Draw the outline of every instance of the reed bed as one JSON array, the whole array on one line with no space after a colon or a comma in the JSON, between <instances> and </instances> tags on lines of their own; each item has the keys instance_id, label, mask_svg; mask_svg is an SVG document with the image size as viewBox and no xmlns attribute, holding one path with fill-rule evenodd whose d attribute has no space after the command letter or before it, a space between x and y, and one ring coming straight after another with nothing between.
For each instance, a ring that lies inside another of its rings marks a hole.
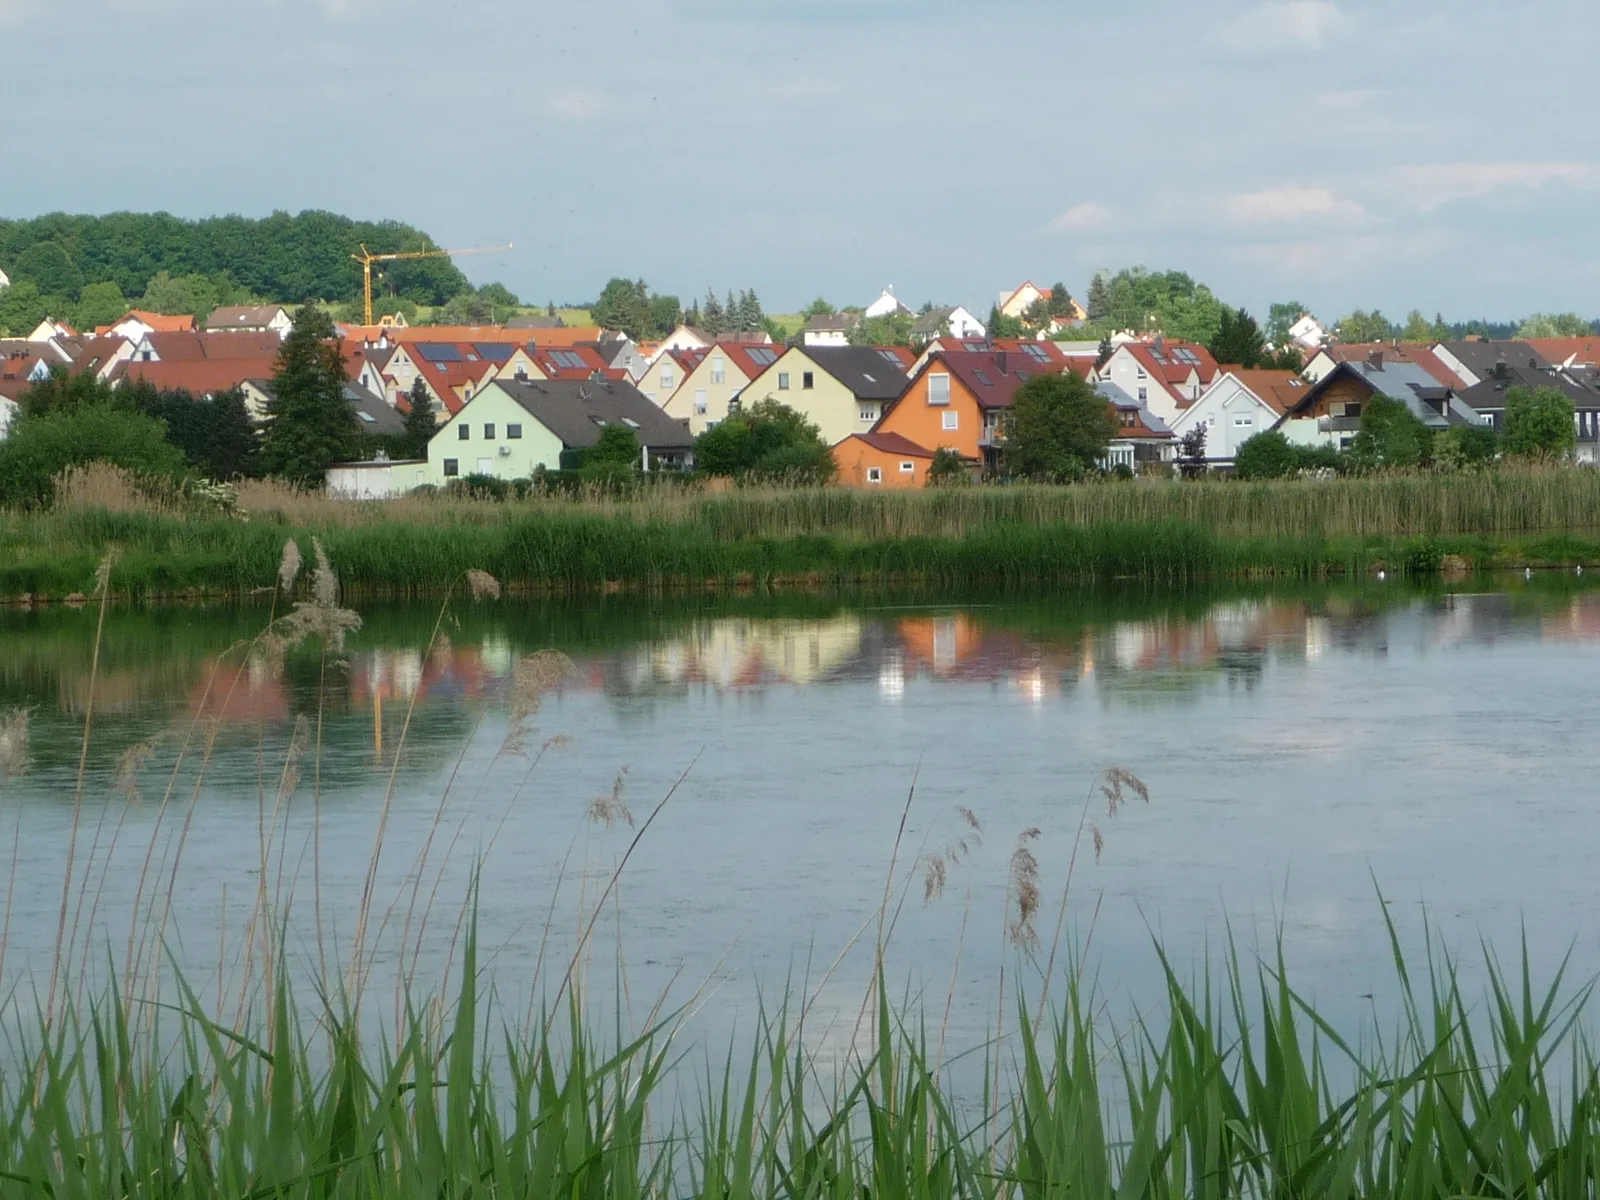
<instances>
[{"instance_id":1,"label":"reed bed","mask_svg":"<svg viewBox=\"0 0 1600 1200\"><path fill-rule=\"evenodd\" d=\"M1430 946L1424 963L1408 961L1392 924L1388 944L1400 999L1393 1017L1341 1032L1293 986L1281 946L1258 957L1231 945L1221 969L1189 981L1164 958L1164 1002L1121 1021L1061 948L1061 929L1041 943L1037 926L1049 907L1027 829L1011 855L1003 925L1016 967L997 983L994 1026L980 1046L947 1048L937 1002L896 1001L888 985L897 917L908 895L935 896L981 829L965 809L962 839L913 860L894 839L880 908L863 916L873 967L848 1052L825 1059L814 1048L818 986L778 994L746 1041L711 1060L690 1051L689 1004L661 997L635 1027L619 982L612 1025L595 1019L583 956L633 853L673 794L636 819L618 790L591 817L629 827L628 846L595 885L570 959L539 958L525 1009L479 951L475 882L453 903L427 891L448 848L426 845L388 902L371 889L385 848L381 821L352 941L293 953L286 933L299 873L281 819L303 776L322 777L321 744L304 721L260 781L257 894L231 988L208 1000L165 951L191 796L147 788L174 836L152 846L128 948L109 947L104 971L92 936L105 869L99 843L121 829L74 823L50 976L9 991L0 1017L0 1197L214 1199L554 1197L642 1200L1057 1200L1062 1197L1509 1198L1594 1197L1600 1184L1600 1071L1588 1037L1589 986L1536 982L1526 954L1508 971L1486 950L1487 992L1465 996L1455 962ZM229 652L284 654L297 642L333 662L360 616L346 608L323 546L280 548L274 610L261 631ZM1099 845L1098 823L1147 792L1131 773L1110 770L1084 802L1077 842ZM0 720L0 793L29 767L26 714ZM390 1012L374 1003L371 967L381 929L402 930ZM564 666L549 653L519 669L513 711L527 717ZM456 923L452 972L419 971L421 928L430 919ZM498 595L492 576L463 573L440 606L429 651L457 605ZM203 775L215 733L199 720L183 736ZM117 787L138 790L139 755L125 755ZM385 820L405 748L406 713L384 803ZM103 617L116 565L105 561L96 598ZM94 724L92 684L81 759L89 762ZM81 765L74 807L81 816L85 773Z\"/></svg>"}]
</instances>

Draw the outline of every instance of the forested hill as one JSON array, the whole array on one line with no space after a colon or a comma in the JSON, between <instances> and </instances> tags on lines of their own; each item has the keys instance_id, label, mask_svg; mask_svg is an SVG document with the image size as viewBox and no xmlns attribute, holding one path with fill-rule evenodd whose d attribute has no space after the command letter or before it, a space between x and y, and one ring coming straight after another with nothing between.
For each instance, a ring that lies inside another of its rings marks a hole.
<instances>
[{"instance_id":1,"label":"forested hill","mask_svg":"<svg viewBox=\"0 0 1600 1200\"><path fill-rule=\"evenodd\" d=\"M86 286L114 283L125 297L141 296L156 275L202 276L232 284L239 292L287 304L309 300L344 301L360 295L361 267L350 257L362 243L375 253L435 247L427 234L396 221L360 221L324 211L307 211L295 216L280 211L262 219L228 216L189 221L164 213L118 213L102 216L54 214L23 220L0 220L0 266L14 283L35 284L40 295L77 301ZM424 304L439 305L470 289L470 284L448 258L386 264L383 291Z\"/></svg>"}]
</instances>

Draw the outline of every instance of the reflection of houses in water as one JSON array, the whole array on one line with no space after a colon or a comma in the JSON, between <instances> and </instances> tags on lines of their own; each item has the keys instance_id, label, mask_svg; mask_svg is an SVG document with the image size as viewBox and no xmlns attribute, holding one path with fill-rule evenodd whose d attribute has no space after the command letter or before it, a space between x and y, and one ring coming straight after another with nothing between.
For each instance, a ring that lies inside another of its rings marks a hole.
<instances>
[{"instance_id":1,"label":"reflection of houses in water","mask_svg":"<svg viewBox=\"0 0 1600 1200\"><path fill-rule=\"evenodd\" d=\"M642 646L609 662L604 675L608 690L631 695L678 693L694 685L708 686L717 691L747 689L779 681L802 687L831 676L860 656L863 623L860 617L849 615L819 621L728 618L695 623L680 636Z\"/></svg>"},{"instance_id":2,"label":"reflection of houses in water","mask_svg":"<svg viewBox=\"0 0 1600 1200\"><path fill-rule=\"evenodd\" d=\"M1542 615L1540 627L1542 639L1554 641L1600 641L1600 593L1574 594L1566 604Z\"/></svg>"},{"instance_id":3,"label":"reflection of houses in water","mask_svg":"<svg viewBox=\"0 0 1600 1200\"><path fill-rule=\"evenodd\" d=\"M252 653L243 663L209 660L204 664L200 678L192 690L189 708L191 718L220 721L225 724L270 724L288 721L291 711L289 691L280 671L264 652Z\"/></svg>"}]
</instances>

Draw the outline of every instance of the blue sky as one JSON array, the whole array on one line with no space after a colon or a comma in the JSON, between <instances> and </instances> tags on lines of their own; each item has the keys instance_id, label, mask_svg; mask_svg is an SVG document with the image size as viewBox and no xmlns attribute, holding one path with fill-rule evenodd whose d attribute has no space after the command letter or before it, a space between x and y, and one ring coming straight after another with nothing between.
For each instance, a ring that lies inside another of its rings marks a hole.
<instances>
[{"instance_id":1,"label":"blue sky","mask_svg":"<svg viewBox=\"0 0 1600 1200\"><path fill-rule=\"evenodd\" d=\"M12 155L0 194L3 215L161 208L186 216L314 207L411 221L450 246L516 242L515 253L460 260L476 281L501 278L528 301L589 299L615 273L685 296L752 285L771 311L792 310L820 294L839 304L868 301L887 283L905 298L987 306L1004 286L1061 279L1080 296L1094 268L1135 264L1187 270L1229 300L1262 312L1272 300L1300 299L1329 320L1357 306L1494 318L1565 309L1600 317L1600 242L1592 215L1600 192L1600 77L1592 0L1453 0L979 0L610 0L601 6L502 0L259 0L246 6L175 0L0 0L0 41L9 45L6 120L39 154Z\"/></svg>"}]
</instances>

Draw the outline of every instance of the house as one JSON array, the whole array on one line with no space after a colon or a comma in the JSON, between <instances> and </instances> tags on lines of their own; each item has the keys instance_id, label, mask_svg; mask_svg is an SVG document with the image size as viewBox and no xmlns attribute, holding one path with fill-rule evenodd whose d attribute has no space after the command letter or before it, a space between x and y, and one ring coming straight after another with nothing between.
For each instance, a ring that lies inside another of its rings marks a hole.
<instances>
[{"instance_id":1,"label":"house","mask_svg":"<svg viewBox=\"0 0 1600 1200\"><path fill-rule=\"evenodd\" d=\"M328 469L327 490L332 496L354 500L381 500L403 495L427 483L428 460L391 460L380 453L375 459L368 461L336 464Z\"/></svg>"},{"instance_id":2,"label":"house","mask_svg":"<svg viewBox=\"0 0 1600 1200\"><path fill-rule=\"evenodd\" d=\"M1518 340L1496 341L1467 340L1439 343L1433 348L1437 357L1459 377L1463 386L1469 389L1495 376L1497 364L1503 362L1537 371L1551 371L1554 365L1530 343Z\"/></svg>"},{"instance_id":3,"label":"house","mask_svg":"<svg viewBox=\"0 0 1600 1200\"><path fill-rule=\"evenodd\" d=\"M669 419L628 381L539 380L522 382L499 380L491 381L458 411L429 442L428 481L438 486L474 474L508 480L531 477L535 471L559 469L564 454L594 446L605 426L617 423L633 430L650 468L680 468L692 464L692 440L682 425Z\"/></svg>"},{"instance_id":4,"label":"house","mask_svg":"<svg viewBox=\"0 0 1600 1200\"><path fill-rule=\"evenodd\" d=\"M687 350L707 348L716 340L712 335L699 328L679 323L670 334L659 343L662 351L675 350Z\"/></svg>"},{"instance_id":5,"label":"house","mask_svg":"<svg viewBox=\"0 0 1600 1200\"><path fill-rule=\"evenodd\" d=\"M166 361L129 361L118 365L112 376L113 383L119 387L134 383L146 383L160 390L181 390L202 398L243 387L249 381L270 379L276 370L276 356L234 359L178 359ZM260 399L252 406L252 397L246 388L247 407L252 407L252 415L259 420Z\"/></svg>"},{"instance_id":6,"label":"house","mask_svg":"<svg viewBox=\"0 0 1600 1200\"><path fill-rule=\"evenodd\" d=\"M1507 393L1518 386L1531 390L1547 388L1561 392L1573 403L1577 441L1575 456L1577 461L1588 464L1600 463L1600 391L1577 380L1564 371L1544 371L1532 366L1515 365L1504 358L1496 363L1487 379L1460 392L1459 399L1476 414L1482 424L1504 433Z\"/></svg>"},{"instance_id":7,"label":"house","mask_svg":"<svg viewBox=\"0 0 1600 1200\"><path fill-rule=\"evenodd\" d=\"M940 336L924 345L908 370L908 375L915 375L933 354L940 351L965 351L979 353L1004 351L1016 354L1044 369L1060 372L1066 370L1074 361L1063 349L1063 344L1047 340L973 338L962 339ZM1080 370L1079 374L1087 377L1087 372Z\"/></svg>"},{"instance_id":8,"label":"house","mask_svg":"<svg viewBox=\"0 0 1600 1200\"><path fill-rule=\"evenodd\" d=\"M851 434L832 448L839 482L850 486L898 488L924 487L927 481L927 471L934 457L934 452L898 434L873 432Z\"/></svg>"},{"instance_id":9,"label":"house","mask_svg":"<svg viewBox=\"0 0 1600 1200\"><path fill-rule=\"evenodd\" d=\"M247 358L275 358L281 347L281 338L274 332L243 332L233 334L155 331L147 333L134 341L127 362L147 362L242 359Z\"/></svg>"},{"instance_id":10,"label":"house","mask_svg":"<svg viewBox=\"0 0 1600 1200\"><path fill-rule=\"evenodd\" d=\"M1383 351L1373 351L1364 362L1340 362L1332 371L1310 387L1273 426L1296 445L1348 447L1360 427L1361 412L1372 396L1380 394L1400 401L1430 429L1441 430L1453 425L1481 423L1476 413L1457 398L1453 389L1440 384L1420 363L1387 360Z\"/></svg>"},{"instance_id":11,"label":"house","mask_svg":"<svg viewBox=\"0 0 1600 1200\"><path fill-rule=\"evenodd\" d=\"M79 345L77 353L73 356L69 370L73 373L87 372L102 380L108 379L119 366L131 358L134 348L134 343L123 337L108 336L86 338Z\"/></svg>"},{"instance_id":12,"label":"house","mask_svg":"<svg viewBox=\"0 0 1600 1200\"><path fill-rule=\"evenodd\" d=\"M779 359L780 347L766 345L751 345L720 341L708 348L692 352L692 368L688 368L681 383L662 405L663 413L686 426L691 436L697 436L726 418L734 404L746 387Z\"/></svg>"},{"instance_id":13,"label":"house","mask_svg":"<svg viewBox=\"0 0 1600 1200\"><path fill-rule=\"evenodd\" d=\"M1593 336L1539 339L1526 339L1526 344L1530 346L1554 366L1565 371L1592 374L1600 363L1600 339Z\"/></svg>"},{"instance_id":14,"label":"house","mask_svg":"<svg viewBox=\"0 0 1600 1200\"><path fill-rule=\"evenodd\" d=\"M0 269L0 291L10 286L10 278L3 269Z\"/></svg>"},{"instance_id":15,"label":"house","mask_svg":"<svg viewBox=\"0 0 1600 1200\"><path fill-rule=\"evenodd\" d=\"M1314 353L1301 372L1311 383L1319 382L1340 362L1365 362L1374 354L1380 354L1386 362L1411 363L1423 368L1440 386L1455 388L1468 386L1465 380L1443 361L1429 344L1422 343L1330 343Z\"/></svg>"},{"instance_id":16,"label":"house","mask_svg":"<svg viewBox=\"0 0 1600 1200\"><path fill-rule=\"evenodd\" d=\"M1157 338L1152 342L1130 341L1116 347L1109 359L1096 370L1097 379L1114 383L1137 402L1145 405L1164 422L1173 422L1182 410L1195 401L1214 383L1219 373L1218 365L1208 350L1200 345Z\"/></svg>"},{"instance_id":17,"label":"house","mask_svg":"<svg viewBox=\"0 0 1600 1200\"><path fill-rule=\"evenodd\" d=\"M404 417L389 405L385 398L347 379L343 387L344 398L354 412L364 434L372 437L401 435L404 431ZM267 419L269 405L273 397L273 383L271 377L254 377L242 382L240 386L244 395L246 408L253 420L259 423Z\"/></svg>"},{"instance_id":18,"label":"house","mask_svg":"<svg viewBox=\"0 0 1600 1200\"><path fill-rule=\"evenodd\" d=\"M46 318L28 334L25 340L33 342L50 342L76 338L78 333L71 326L51 318Z\"/></svg>"},{"instance_id":19,"label":"house","mask_svg":"<svg viewBox=\"0 0 1600 1200\"><path fill-rule=\"evenodd\" d=\"M533 357L546 378L557 379L576 379L605 378L620 380L629 379L627 370L609 368L604 360L591 343L566 347L547 348L535 346L532 351Z\"/></svg>"},{"instance_id":20,"label":"house","mask_svg":"<svg viewBox=\"0 0 1600 1200\"><path fill-rule=\"evenodd\" d=\"M893 294L892 285L882 292L878 298L865 308L863 315L867 318L902 316L913 316L912 311Z\"/></svg>"},{"instance_id":21,"label":"house","mask_svg":"<svg viewBox=\"0 0 1600 1200\"><path fill-rule=\"evenodd\" d=\"M632 382L642 377L649 363L636 344L626 335L616 337L604 339L592 344L590 348L602 359L606 370L621 372Z\"/></svg>"},{"instance_id":22,"label":"house","mask_svg":"<svg viewBox=\"0 0 1600 1200\"><path fill-rule=\"evenodd\" d=\"M287 336L293 327L292 317L283 306L275 305L233 306L217 308L208 316L205 326L206 332L243 332L276 334L280 339Z\"/></svg>"},{"instance_id":23,"label":"house","mask_svg":"<svg viewBox=\"0 0 1600 1200\"><path fill-rule=\"evenodd\" d=\"M815 315L808 320L802 331L802 343L807 346L846 346L850 344L850 335L860 322L860 313L840 313Z\"/></svg>"},{"instance_id":24,"label":"house","mask_svg":"<svg viewBox=\"0 0 1600 1200\"><path fill-rule=\"evenodd\" d=\"M1311 314L1301 314L1288 330L1289 344L1306 353L1314 353L1330 342L1329 335L1323 326Z\"/></svg>"},{"instance_id":25,"label":"house","mask_svg":"<svg viewBox=\"0 0 1600 1200\"><path fill-rule=\"evenodd\" d=\"M686 379L709 352L709 347L685 350L667 350L656 356L636 385L647 398L664 408Z\"/></svg>"},{"instance_id":26,"label":"house","mask_svg":"<svg viewBox=\"0 0 1600 1200\"><path fill-rule=\"evenodd\" d=\"M564 319L557 315L539 314L509 318L505 323L505 329L519 331L561 329L567 327Z\"/></svg>"},{"instance_id":27,"label":"house","mask_svg":"<svg viewBox=\"0 0 1600 1200\"><path fill-rule=\"evenodd\" d=\"M183 333L196 331L196 323L193 315L170 315L153 313L140 310L131 310L124 317L111 325L99 327L95 331L96 336L120 336L136 342L151 332Z\"/></svg>"},{"instance_id":28,"label":"house","mask_svg":"<svg viewBox=\"0 0 1600 1200\"><path fill-rule=\"evenodd\" d=\"M938 306L923 314L913 323L910 333L910 340L915 345L923 345L937 337L950 337L958 340L967 339L982 339L987 337L987 328L962 306Z\"/></svg>"},{"instance_id":29,"label":"house","mask_svg":"<svg viewBox=\"0 0 1600 1200\"><path fill-rule=\"evenodd\" d=\"M832 446L855 432L871 431L885 407L903 393L909 381L897 355L869 347L841 346L799 346L786 350L741 392L739 399L743 408L768 398L789 406L817 426L824 440Z\"/></svg>"},{"instance_id":30,"label":"house","mask_svg":"<svg viewBox=\"0 0 1600 1200\"><path fill-rule=\"evenodd\" d=\"M0 385L0 439L5 438L19 408L18 401L4 393L3 385Z\"/></svg>"},{"instance_id":31,"label":"house","mask_svg":"<svg viewBox=\"0 0 1600 1200\"><path fill-rule=\"evenodd\" d=\"M1170 425L1172 436L1179 441L1198 426L1206 429L1205 459L1213 467L1231 467L1240 446L1252 436L1269 430L1295 405L1311 384L1293 372L1272 370L1250 370L1235 367L1227 369L1199 399L1180 412Z\"/></svg>"},{"instance_id":32,"label":"house","mask_svg":"<svg viewBox=\"0 0 1600 1200\"><path fill-rule=\"evenodd\" d=\"M1036 303L1051 301L1054 289L1040 289L1030 281L1026 281L1012 292L1001 292L997 307L1003 316L1022 319ZM1087 318L1087 313L1077 301L1073 300L1067 315L1072 322L1084 322Z\"/></svg>"},{"instance_id":33,"label":"house","mask_svg":"<svg viewBox=\"0 0 1600 1200\"><path fill-rule=\"evenodd\" d=\"M1136 473L1148 465L1168 462L1174 457L1175 440L1169 427L1144 404L1129 396L1114 384L1102 382L1096 385L1096 390L1107 399L1116 427L1105 456L1099 464L1104 471L1124 467Z\"/></svg>"}]
</instances>

